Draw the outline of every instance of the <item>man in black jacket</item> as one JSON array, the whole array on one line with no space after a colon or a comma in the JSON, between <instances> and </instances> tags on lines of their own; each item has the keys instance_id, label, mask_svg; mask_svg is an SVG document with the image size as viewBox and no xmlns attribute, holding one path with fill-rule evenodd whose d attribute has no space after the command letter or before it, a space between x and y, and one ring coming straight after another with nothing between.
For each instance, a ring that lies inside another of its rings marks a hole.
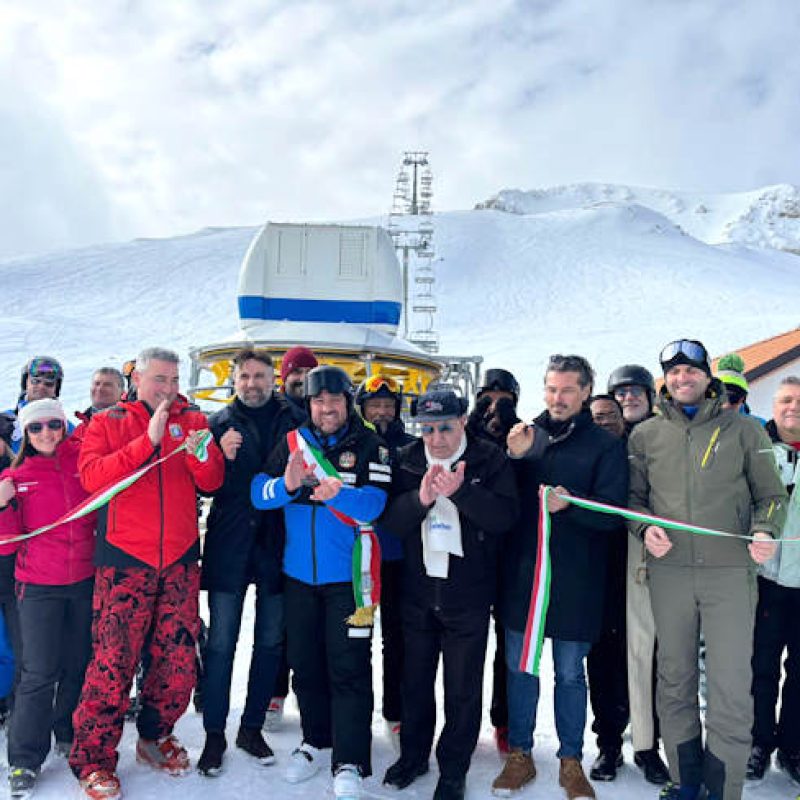
<instances>
[{"instance_id":1,"label":"man in black jacket","mask_svg":"<svg viewBox=\"0 0 800 800\"><path fill-rule=\"evenodd\" d=\"M506 655L508 668L509 738L511 752L505 766L493 785L493 792L502 797L520 789L536 775L531 753L539 692L539 679L519 669L532 588L537 546L538 490L541 483L555 487L547 502L552 517L551 554L551 591L545 633L552 641L555 676L555 716L559 741L560 783L569 798L596 796L583 772L581 763L587 701L584 660L601 632L609 535L621 535L617 518L576 508L558 496L571 494L623 506L627 499L627 459L623 442L595 425L586 404L593 386L593 370L581 356L552 356L546 370L544 400L548 409L529 426L521 423L510 432L507 445L514 461L523 513L515 536L509 537L504 555L504 589L500 605L501 617L506 629Z\"/></svg>"},{"instance_id":2,"label":"man in black jacket","mask_svg":"<svg viewBox=\"0 0 800 800\"><path fill-rule=\"evenodd\" d=\"M490 609L495 592L497 538L515 523L518 508L512 470L505 454L493 445L466 434L466 403L448 388L427 392L417 403L416 418L422 425L422 439L399 451L393 496L380 523L405 541L405 593L403 611L406 650L403 681L403 716L401 730L401 757L387 772L383 782L401 789L426 772L436 724L435 683L440 653L444 663L445 724L436 749L440 775L433 800L463 800L467 773L480 728L483 671Z\"/></svg>"},{"instance_id":3,"label":"man in black jacket","mask_svg":"<svg viewBox=\"0 0 800 800\"><path fill-rule=\"evenodd\" d=\"M269 699L277 676L284 634L284 621L281 564L283 545L283 523L279 513L255 510L250 501L250 480L260 471L273 447L294 427L286 400L273 391L274 373L271 357L262 351L242 350L233 357L233 380L236 396L229 406L210 417L210 427L225 456L225 481L215 495L208 521L203 560L202 587L208 590L210 622L205 660L203 715L207 741L197 766L201 774L213 777L221 772L234 656L239 634L245 593L250 582L256 585L254 642L249 674L247 698L235 744L264 764L274 763L274 755L261 734Z\"/></svg>"}]
</instances>

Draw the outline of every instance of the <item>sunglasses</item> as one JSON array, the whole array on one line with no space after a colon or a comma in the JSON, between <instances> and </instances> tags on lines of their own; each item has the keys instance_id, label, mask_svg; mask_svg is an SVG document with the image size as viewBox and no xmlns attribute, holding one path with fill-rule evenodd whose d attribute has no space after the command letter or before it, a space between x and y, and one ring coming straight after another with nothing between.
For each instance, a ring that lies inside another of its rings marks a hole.
<instances>
[{"instance_id":1,"label":"sunglasses","mask_svg":"<svg viewBox=\"0 0 800 800\"><path fill-rule=\"evenodd\" d=\"M646 390L642 387L637 385L631 385L627 386L623 386L615 389L614 394L616 398L623 398L627 395L638 398L644 396Z\"/></svg>"},{"instance_id":2,"label":"sunglasses","mask_svg":"<svg viewBox=\"0 0 800 800\"><path fill-rule=\"evenodd\" d=\"M421 431L423 435L432 435L436 430L441 434L449 433L455 430L455 426L449 422L445 422L438 425L426 424L421 425Z\"/></svg>"},{"instance_id":3,"label":"sunglasses","mask_svg":"<svg viewBox=\"0 0 800 800\"><path fill-rule=\"evenodd\" d=\"M49 388L53 388L56 384L56 380L52 378L47 378L30 376L29 380L32 385L43 385Z\"/></svg>"},{"instance_id":4,"label":"sunglasses","mask_svg":"<svg viewBox=\"0 0 800 800\"><path fill-rule=\"evenodd\" d=\"M63 420L59 419L51 419L46 422L33 422L29 423L26 429L29 433L35 434L39 434L46 428L49 430L56 431L63 430L64 426Z\"/></svg>"}]
</instances>

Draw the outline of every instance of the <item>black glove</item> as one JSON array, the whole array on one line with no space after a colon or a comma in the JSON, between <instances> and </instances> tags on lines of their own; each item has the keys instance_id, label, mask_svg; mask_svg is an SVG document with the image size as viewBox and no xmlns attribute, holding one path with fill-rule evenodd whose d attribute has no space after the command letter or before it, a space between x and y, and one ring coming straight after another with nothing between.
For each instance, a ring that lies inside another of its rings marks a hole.
<instances>
[{"instance_id":1,"label":"black glove","mask_svg":"<svg viewBox=\"0 0 800 800\"><path fill-rule=\"evenodd\" d=\"M11 438L15 425L15 421L12 416L5 414L0 414L0 439L3 439L11 447Z\"/></svg>"}]
</instances>

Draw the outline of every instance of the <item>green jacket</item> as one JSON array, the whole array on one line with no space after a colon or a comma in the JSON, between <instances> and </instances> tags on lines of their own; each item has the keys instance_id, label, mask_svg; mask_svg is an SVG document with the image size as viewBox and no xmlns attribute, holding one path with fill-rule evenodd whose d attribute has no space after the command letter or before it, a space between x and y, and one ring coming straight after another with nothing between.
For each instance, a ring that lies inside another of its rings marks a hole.
<instances>
[{"instance_id":1,"label":"green jacket","mask_svg":"<svg viewBox=\"0 0 800 800\"><path fill-rule=\"evenodd\" d=\"M692 421L673 404L663 388L658 404L661 414L643 422L634 429L629 440L630 482L630 508L683 522L743 535L763 531L779 538L786 517L787 495L778 473L769 438L759 424L745 415L722 410L722 401L715 380ZM697 535L667 530L674 547L656 563L668 566L753 567L745 540ZM630 522L630 531L642 538L647 524ZM648 553L648 562L656 560Z\"/></svg>"}]
</instances>

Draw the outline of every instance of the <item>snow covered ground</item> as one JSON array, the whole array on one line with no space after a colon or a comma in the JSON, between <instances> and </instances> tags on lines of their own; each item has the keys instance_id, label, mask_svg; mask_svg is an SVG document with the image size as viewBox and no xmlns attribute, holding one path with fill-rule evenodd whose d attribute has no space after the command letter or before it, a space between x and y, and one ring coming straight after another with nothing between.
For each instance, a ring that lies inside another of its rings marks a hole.
<instances>
[{"instance_id":1,"label":"snow covered ground","mask_svg":"<svg viewBox=\"0 0 800 800\"><path fill-rule=\"evenodd\" d=\"M120 750L121 754L119 772L125 796L131 800L184 800L188 797L216 798L223 800L263 797L291 800L316 800L332 796L330 776L327 770L304 784L291 785L282 780L282 770L292 749L300 743L299 717L293 695L289 698L283 728L267 737L276 754L277 763L269 768L260 766L233 745L240 715L244 705L250 649L252 645L252 594L248 599L236 663L227 735L229 746L225 759L225 772L216 779L204 778L194 771L186 778L173 778L156 774L134 761L135 727L127 722ZM438 775L435 758L431 758L431 772L400 793L381 785L383 773L396 758L384 731L380 708L380 658L379 637L377 633L373 643L374 686L378 687L373 722L373 776L365 782L365 799L380 798L387 800L430 800ZM534 783L518 796L523 800L561 800L564 796L558 784L557 742L552 714L552 670L547 647L542 676L542 695L534 753L538 774ZM484 716L480 739L468 778L467 800L487 800L492 797L489 787L503 765L494 745L488 711L491 694L491 672L494 649L490 635L484 686ZM599 800L656 800L658 789L646 783L632 761L631 743L625 740L625 763L615 783L595 785ZM77 786L64 760L50 756L37 783L36 800L59 800L77 795ZM761 784L746 787L745 797L750 800L794 800L800 790L781 773L771 770ZM193 765L200 754L204 740L201 717L191 708L177 726L176 732L189 751ZM590 716L587 728L584 762L587 771L596 754ZM4 745L0 758L6 758Z\"/></svg>"}]
</instances>

